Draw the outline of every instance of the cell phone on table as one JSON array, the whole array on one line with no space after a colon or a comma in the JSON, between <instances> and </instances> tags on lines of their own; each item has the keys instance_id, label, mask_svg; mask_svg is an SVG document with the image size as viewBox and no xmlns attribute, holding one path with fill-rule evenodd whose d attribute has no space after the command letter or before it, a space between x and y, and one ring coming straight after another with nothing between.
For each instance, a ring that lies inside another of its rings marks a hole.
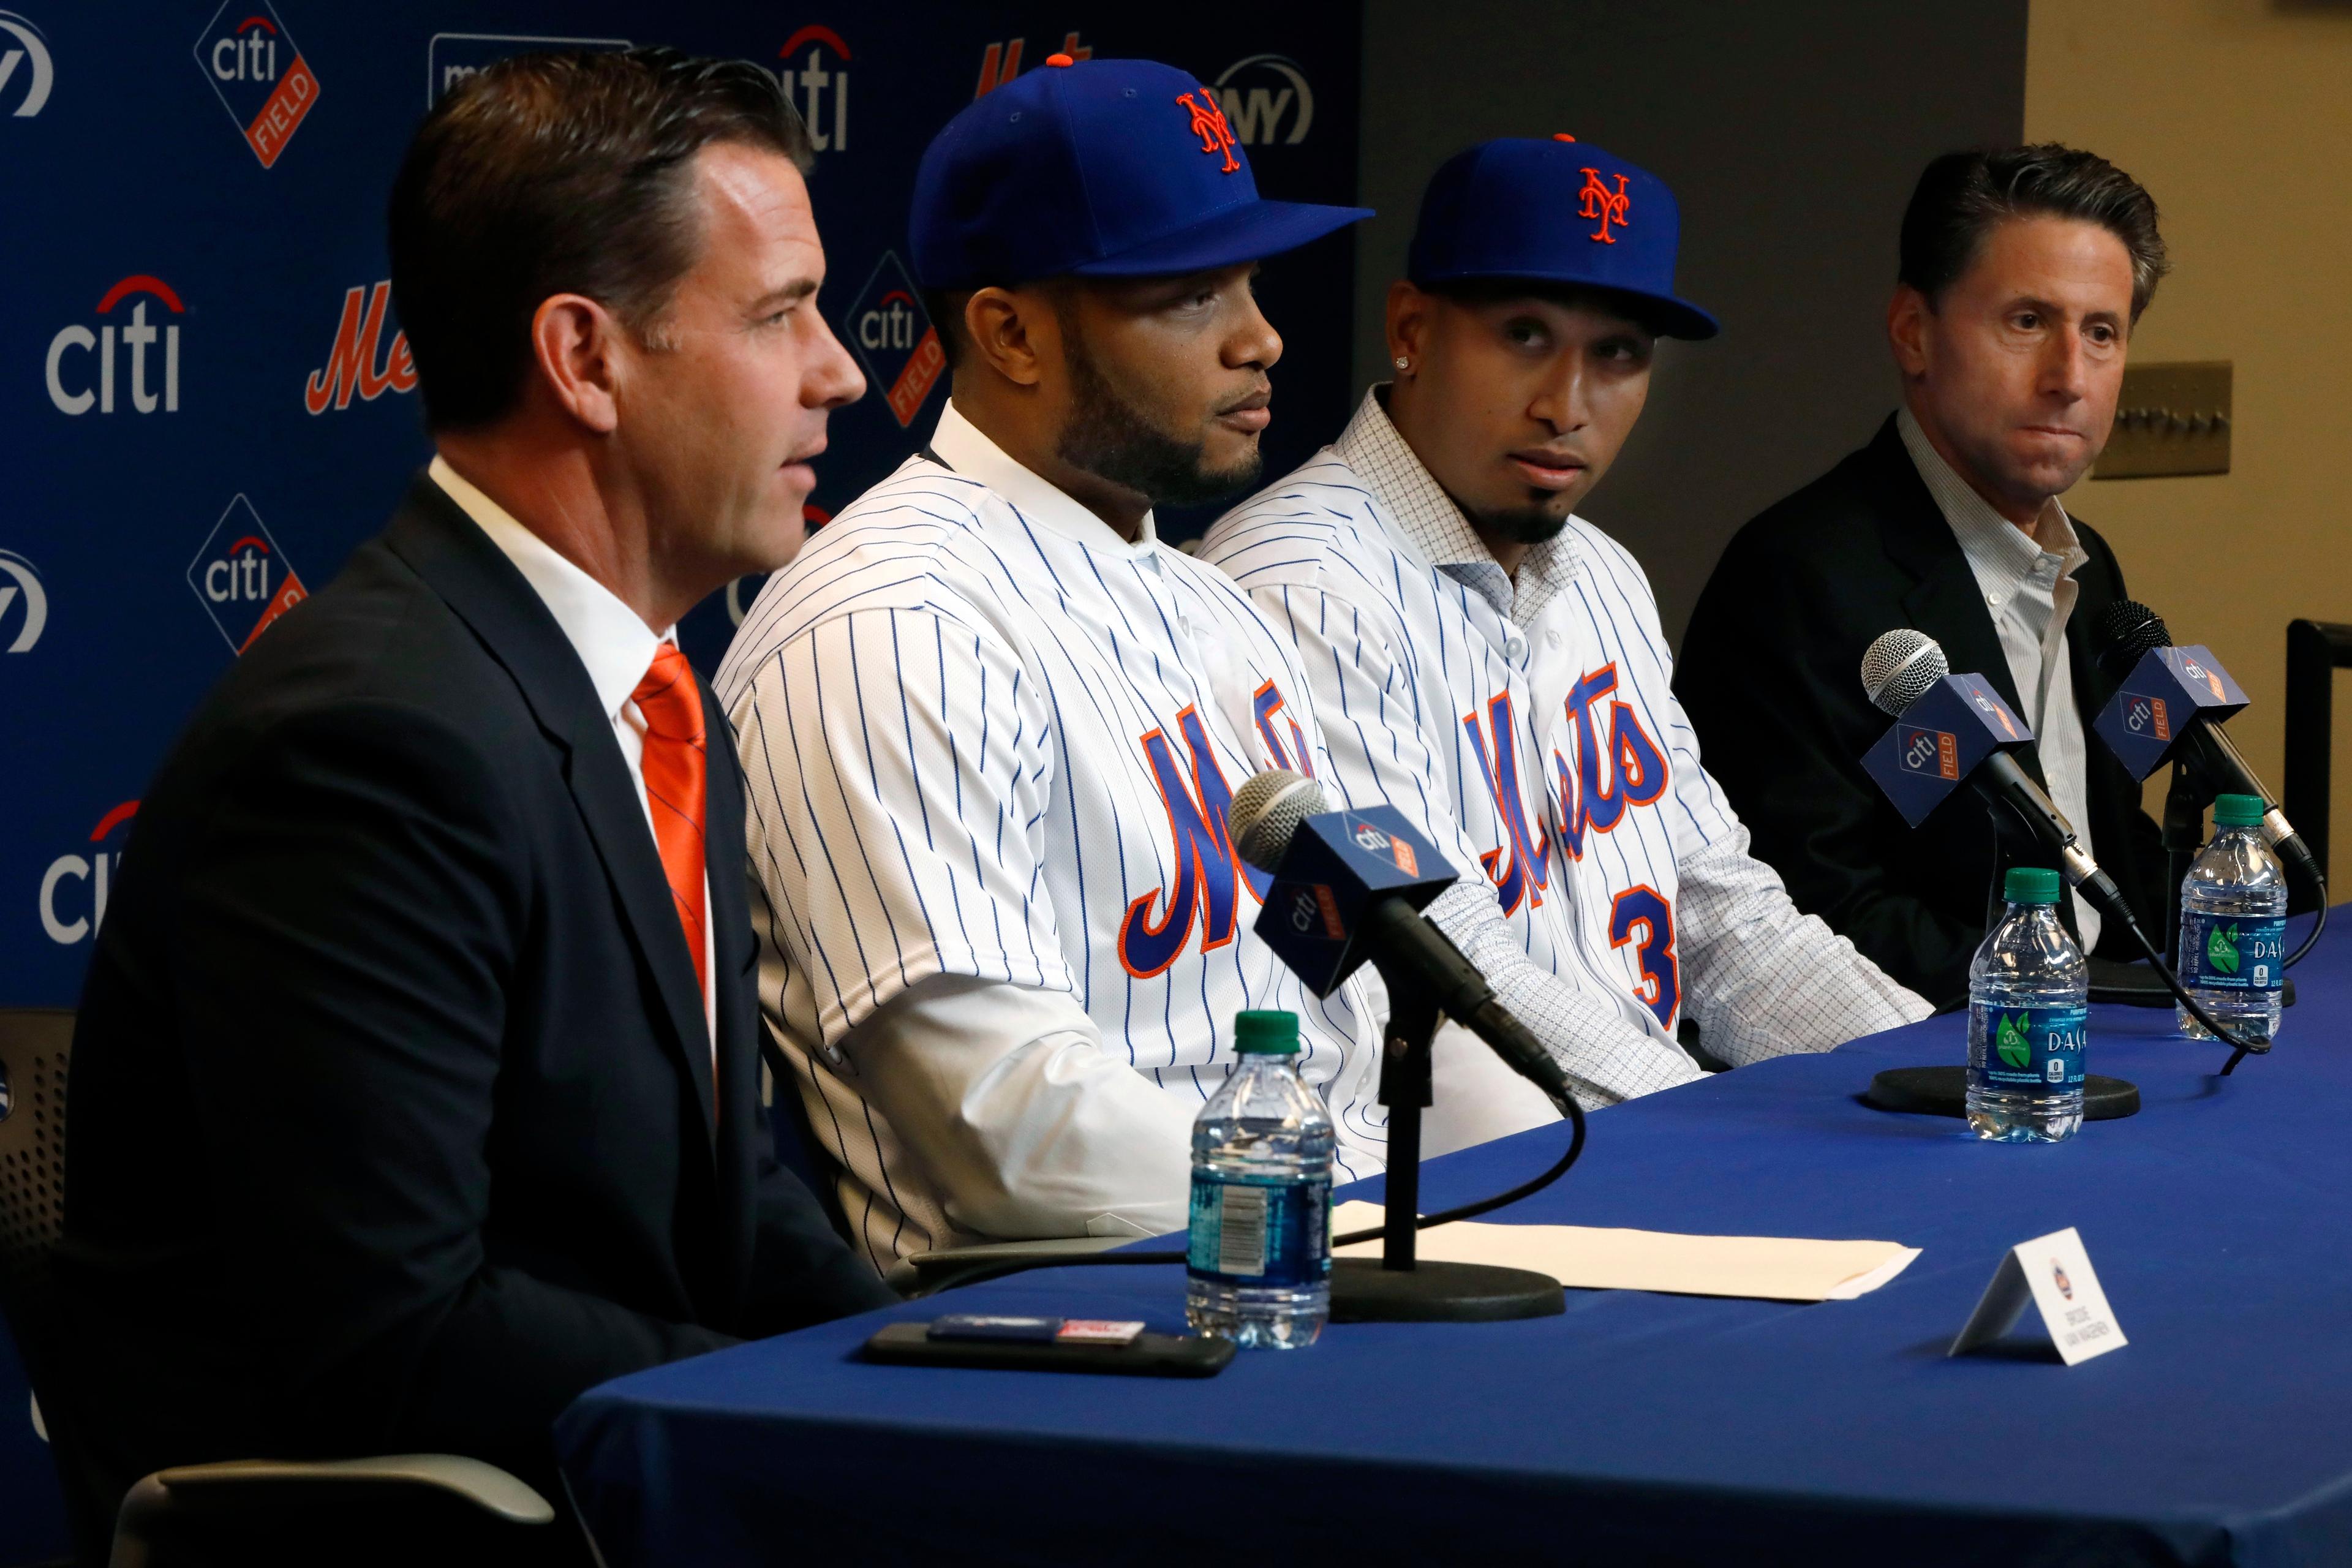
<instances>
[{"instance_id":1,"label":"cell phone on table","mask_svg":"<svg viewBox=\"0 0 2352 1568\"><path fill-rule=\"evenodd\" d=\"M1234 1358L1234 1345L1225 1339L1150 1332L1141 1322L980 1314L955 1314L929 1322L894 1322L870 1337L863 1348L864 1359L883 1363L1173 1377L1212 1377Z\"/></svg>"}]
</instances>

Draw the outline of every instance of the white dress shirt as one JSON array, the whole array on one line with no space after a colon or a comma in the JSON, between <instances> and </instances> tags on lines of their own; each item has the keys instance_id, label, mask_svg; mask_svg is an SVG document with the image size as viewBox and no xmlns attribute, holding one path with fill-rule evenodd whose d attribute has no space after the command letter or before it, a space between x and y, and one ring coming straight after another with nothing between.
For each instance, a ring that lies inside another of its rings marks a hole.
<instances>
[{"instance_id":1,"label":"white dress shirt","mask_svg":"<svg viewBox=\"0 0 2352 1568\"><path fill-rule=\"evenodd\" d=\"M2087 813L2085 729L2074 693L2067 625L2080 591L2072 575L2088 560L2070 521L2055 496L2046 500L2030 532L2001 515L1945 461L1906 406L1896 419L1906 449L1959 543L1990 614L2054 803L2074 827L2083 850L2095 858ZM2101 915L2076 891L2070 896L2084 952L2095 947L2101 929Z\"/></svg>"},{"instance_id":2,"label":"white dress shirt","mask_svg":"<svg viewBox=\"0 0 2352 1568\"><path fill-rule=\"evenodd\" d=\"M652 834L654 818L642 772L646 722L633 696L663 642L675 642L675 626L656 636L635 612L574 563L565 558L436 455L428 468L429 476L491 540L534 589L583 662L602 708L611 718L614 734ZM704 1014L715 1059L715 958L712 922L706 914L702 962ZM704 907L709 910L709 868L706 865Z\"/></svg>"}]
</instances>

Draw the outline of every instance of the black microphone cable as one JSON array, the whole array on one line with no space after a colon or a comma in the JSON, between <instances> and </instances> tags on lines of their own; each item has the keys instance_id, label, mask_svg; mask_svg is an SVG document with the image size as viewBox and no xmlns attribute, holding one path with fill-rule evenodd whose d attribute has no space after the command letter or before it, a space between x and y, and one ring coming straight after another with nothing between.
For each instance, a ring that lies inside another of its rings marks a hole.
<instances>
[{"instance_id":1,"label":"black microphone cable","mask_svg":"<svg viewBox=\"0 0 2352 1568\"><path fill-rule=\"evenodd\" d=\"M2232 1054L2219 1076L2229 1076L2247 1054L2267 1054L2271 1044L2242 1041L2222 1026L2188 990L2141 928L2111 877L2103 871L2095 871L2075 886L2098 903L2105 917L2119 921L2146 956L2152 970L2190 1016L2218 1041L2232 1048Z\"/></svg>"},{"instance_id":2,"label":"black microphone cable","mask_svg":"<svg viewBox=\"0 0 2352 1568\"><path fill-rule=\"evenodd\" d=\"M1093 1253L1008 1260L1001 1262L978 1261L918 1290L908 1299L920 1300L949 1290L1025 1272L1050 1268L1162 1265L1186 1262L1187 1253L1180 1249L1157 1249L1149 1251ZM1586 1114L1572 1094L1549 1094L1572 1129L1569 1147L1553 1164L1531 1179L1489 1197L1416 1217L1415 1231L1483 1215L1528 1198L1559 1181L1577 1163L1586 1146L1587 1130ZM1387 1233L1385 1224L1333 1237L1334 1247L1383 1240Z\"/></svg>"}]
</instances>

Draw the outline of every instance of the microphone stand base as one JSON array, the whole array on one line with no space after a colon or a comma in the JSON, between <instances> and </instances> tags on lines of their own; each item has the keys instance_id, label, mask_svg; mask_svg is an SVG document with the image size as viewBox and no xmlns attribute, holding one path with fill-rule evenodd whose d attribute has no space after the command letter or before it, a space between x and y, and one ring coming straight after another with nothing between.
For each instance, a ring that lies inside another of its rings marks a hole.
<instances>
[{"instance_id":1,"label":"microphone stand base","mask_svg":"<svg viewBox=\"0 0 2352 1568\"><path fill-rule=\"evenodd\" d=\"M1334 1322L1408 1321L1492 1321L1564 1314L1564 1289L1549 1277L1534 1271L1494 1266L1423 1260L1409 1269L1391 1269L1373 1258L1334 1258L1330 1284L1330 1321Z\"/></svg>"},{"instance_id":2,"label":"microphone stand base","mask_svg":"<svg viewBox=\"0 0 2352 1568\"><path fill-rule=\"evenodd\" d=\"M1889 1068L1874 1075L1868 1090L1860 1097L1864 1103L1880 1110L1964 1118L1967 1072L1965 1065ZM2085 1074L2084 1115L2085 1121L2119 1119L2137 1114L2142 1106L2139 1089L2129 1081L2101 1075Z\"/></svg>"}]
</instances>

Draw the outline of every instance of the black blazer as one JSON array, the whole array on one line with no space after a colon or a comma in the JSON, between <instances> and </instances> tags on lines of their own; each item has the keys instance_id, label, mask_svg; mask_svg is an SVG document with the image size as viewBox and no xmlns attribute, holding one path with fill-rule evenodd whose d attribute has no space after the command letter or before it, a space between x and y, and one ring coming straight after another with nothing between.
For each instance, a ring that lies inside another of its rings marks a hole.
<instances>
[{"instance_id":1,"label":"black blazer","mask_svg":"<svg viewBox=\"0 0 2352 1568\"><path fill-rule=\"evenodd\" d=\"M1979 672L2022 713L1994 624L1967 559L1889 417L1868 446L1745 525L1727 546L1690 620L1674 686L1700 736L1707 765L1751 832L1755 852L1781 873L1797 905L1821 917L1894 976L1940 1005L1965 997L1968 964L1981 939L1998 848L1987 812L1970 791L1955 793L1913 832L1863 770L1859 759L1891 721L1868 701L1858 675L1864 649L1887 628L1915 626L1940 642L1955 672ZM2088 728L2113 691L2095 668L2084 629L2126 590L2108 544L2079 518L2073 519L2086 554L2066 644L2087 740L2086 828L2099 862L2115 879L2150 936L2159 941L2164 862L2158 828L2140 807L2140 787ZM2099 942L2104 956L2139 956L2109 921ZM2023 770L2046 784L2034 748L2019 754Z\"/></svg>"},{"instance_id":2,"label":"black blazer","mask_svg":"<svg viewBox=\"0 0 2352 1568\"><path fill-rule=\"evenodd\" d=\"M341 577L268 631L209 696L142 802L87 980L71 1063L66 1234L58 1272L74 1332L68 1365L89 1484L105 1500L158 1465L224 1458L447 1450L483 1458L553 1489L551 1422L583 1388L630 1371L898 1300L833 1233L807 1189L774 1163L758 1097L754 945L746 906L741 790L723 713L709 692L708 866L716 955L716 1087L699 989L643 808L583 663L524 577L436 486L420 476L384 534L359 549Z\"/></svg>"}]
</instances>

